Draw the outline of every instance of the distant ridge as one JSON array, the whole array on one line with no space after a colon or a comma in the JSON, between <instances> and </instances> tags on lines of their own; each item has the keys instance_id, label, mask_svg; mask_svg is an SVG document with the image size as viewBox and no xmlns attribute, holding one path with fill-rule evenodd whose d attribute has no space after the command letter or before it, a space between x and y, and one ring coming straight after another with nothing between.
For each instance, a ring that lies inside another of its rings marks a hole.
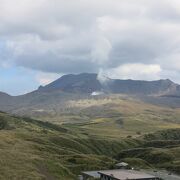
<instances>
[{"instance_id":1,"label":"distant ridge","mask_svg":"<svg viewBox=\"0 0 180 180\"><path fill-rule=\"evenodd\" d=\"M3 98L10 97L10 95L6 93L2 92L0 92L0 98Z\"/></svg>"},{"instance_id":2,"label":"distant ridge","mask_svg":"<svg viewBox=\"0 0 180 180\"><path fill-rule=\"evenodd\" d=\"M172 107L180 107L180 85L177 84L168 79L153 81L129 80L111 79L107 77L100 77L94 73L83 73L81 74L71 74L65 75L45 86L41 86L36 90L32 92L19 96L11 96L5 93L0 92L0 111L10 112L11 113L21 115L31 115L35 116L41 114L53 114L54 117L53 112L57 113L61 111L66 111L69 107L68 103L72 101L80 100L82 99L101 98L101 99L110 97L110 96L115 94L119 94L127 98L131 98L157 105Z\"/></svg>"},{"instance_id":3,"label":"distant ridge","mask_svg":"<svg viewBox=\"0 0 180 180\"><path fill-rule=\"evenodd\" d=\"M0 95L9 95L7 93L1 92L0 91Z\"/></svg>"},{"instance_id":4,"label":"distant ridge","mask_svg":"<svg viewBox=\"0 0 180 180\"><path fill-rule=\"evenodd\" d=\"M101 82L97 79L98 75L93 73L92 74L88 73L81 73L83 74L72 75L74 74L65 75L53 82L43 87L42 86L37 90L40 92L44 91L48 92L55 91L59 91L75 93L92 93L95 91L101 91L111 93L133 94L144 95L164 95L162 96L169 95L173 95L177 96L180 95L180 86L177 84L168 79L162 80L153 81L131 80L127 80L113 79L107 78L107 82Z\"/></svg>"}]
</instances>

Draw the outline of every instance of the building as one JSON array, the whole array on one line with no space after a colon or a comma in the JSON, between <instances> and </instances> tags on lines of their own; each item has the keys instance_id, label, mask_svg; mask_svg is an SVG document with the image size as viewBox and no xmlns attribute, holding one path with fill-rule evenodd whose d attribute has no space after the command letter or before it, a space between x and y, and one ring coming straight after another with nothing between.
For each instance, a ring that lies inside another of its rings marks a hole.
<instances>
[{"instance_id":1,"label":"building","mask_svg":"<svg viewBox=\"0 0 180 180\"><path fill-rule=\"evenodd\" d=\"M98 179L99 180L100 178L100 173L99 175L98 171L84 171L86 172L82 172L82 180L86 180L93 179L94 180Z\"/></svg>"},{"instance_id":2,"label":"building","mask_svg":"<svg viewBox=\"0 0 180 180\"><path fill-rule=\"evenodd\" d=\"M180 180L180 176L173 174L169 174L169 172L165 171L158 171L146 170L138 171L132 170L118 169L116 170L110 170L94 171L90 171L82 172L82 175L79 176L79 180L161 180L159 179L168 180Z\"/></svg>"},{"instance_id":3,"label":"building","mask_svg":"<svg viewBox=\"0 0 180 180\"><path fill-rule=\"evenodd\" d=\"M161 180L158 177L148 174L145 173L140 171L130 170L121 170L117 169L119 170L113 170L99 171L100 176L100 180Z\"/></svg>"}]
</instances>

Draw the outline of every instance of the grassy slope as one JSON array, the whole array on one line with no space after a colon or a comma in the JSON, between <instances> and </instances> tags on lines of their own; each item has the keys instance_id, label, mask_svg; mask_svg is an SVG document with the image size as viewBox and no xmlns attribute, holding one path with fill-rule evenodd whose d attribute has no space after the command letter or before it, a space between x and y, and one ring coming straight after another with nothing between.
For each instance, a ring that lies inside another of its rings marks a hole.
<instances>
[{"instance_id":1,"label":"grassy slope","mask_svg":"<svg viewBox=\"0 0 180 180\"><path fill-rule=\"evenodd\" d=\"M156 106L144 103L136 100L126 99L120 96L113 96L106 99L100 99L102 98L84 100L74 101L69 102L69 112L76 108L77 112L69 113L64 113L59 120L54 120L55 123L59 123L64 122L67 126L71 126L71 128L75 128L77 131L86 133L90 135L106 137L107 138L119 138L126 137L130 135L135 137L139 134L143 134L153 132L162 129L176 128L180 128L180 109L174 109Z\"/></svg>"},{"instance_id":2,"label":"grassy slope","mask_svg":"<svg viewBox=\"0 0 180 180\"><path fill-rule=\"evenodd\" d=\"M76 134L76 132L48 123L44 123L26 118L21 118L13 117L1 112L0 117L0 179L67 179L76 179L76 175L83 170L104 169L112 167L115 161L112 157L120 151L120 150L136 146L137 142L132 140L116 141L112 141L104 139L96 139L80 134Z\"/></svg>"},{"instance_id":3,"label":"grassy slope","mask_svg":"<svg viewBox=\"0 0 180 180\"><path fill-rule=\"evenodd\" d=\"M143 137L141 147L139 148L134 148L126 150L121 151L116 158L117 159L125 161L132 164L133 166L138 167L148 166L150 167L165 168L171 171L173 171L177 173L180 173L180 129L169 129L167 130L159 131L155 133L146 135Z\"/></svg>"},{"instance_id":4,"label":"grassy slope","mask_svg":"<svg viewBox=\"0 0 180 180\"><path fill-rule=\"evenodd\" d=\"M96 138L91 136L79 133L71 129L66 129L57 125L52 124L26 118L13 117L1 112L0 117L0 179L56 179L67 180L76 179L79 173L84 170L91 170L112 168L117 160L122 160L127 162L136 167L150 168L153 167L164 167L179 172L180 152L179 140L180 130L178 129L175 130L161 131L154 134L148 135L143 138L137 138L140 140L130 138L126 139L118 139L114 140L96 136ZM158 136L159 140L156 140Z\"/></svg>"},{"instance_id":5,"label":"grassy slope","mask_svg":"<svg viewBox=\"0 0 180 180\"><path fill-rule=\"evenodd\" d=\"M172 157L168 164L166 160L160 159L160 163L156 167L165 167L179 171L179 142L173 140L173 142L162 139L160 134L154 134L144 139L137 140L144 134L161 130L165 130L171 128L180 128L180 110L155 106L132 100L127 99L117 96L105 99L101 98L68 102L68 109L54 117L45 117L45 119L55 123L55 124L34 120L26 118L13 117L0 112L0 179L28 179L56 179L76 179L77 175L83 170L105 169L113 166L116 160L113 157L117 157L117 160L124 159L131 164L140 167L153 167L157 165L148 160L150 156L158 151L156 158L160 152L167 154L176 154L178 158L174 159ZM146 155L138 156L129 155L117 156L122 151L130 149L132 153L135 148L147 148L152 147ZM125 138L129 136L134 138ZM165 147L171 145L171 148Z\"/></svg>"}]
</instances>

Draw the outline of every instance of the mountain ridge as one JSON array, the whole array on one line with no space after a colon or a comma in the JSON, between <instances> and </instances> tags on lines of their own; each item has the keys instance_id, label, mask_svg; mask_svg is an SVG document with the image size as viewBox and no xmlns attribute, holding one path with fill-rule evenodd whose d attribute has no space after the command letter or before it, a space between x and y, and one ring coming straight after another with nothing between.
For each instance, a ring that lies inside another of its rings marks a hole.
<instances>
[{"instance_id":1,"label":"mountain ridge","mask_svg":"<svg viewBox=\"0 0 180 180\"><path fill-rule=\"evenodd\" d=\"M153 95L151 94L158 95L180 95L180 85L179 85L168 79L163 79L152 81L139 80L135 80L127 79L128 80L116 79L106 78L107 80L100 81L98 78L98 74L92 73L82 73L80 74L75 74L77 75L71 74L65 75L49 84L45 86L41 86L37 91L41 92L44 91L57 91L57 90L66 92L77 93L92 93L95 91L101 91L105 93L111 93L134 94Z\"/></svg>"},{"instance_id":2,"label":"mountain ridge","mask_svg":"<svg viewBox=\"0 0 180 180\"><path fill-rule=\"evenodd\" d=\"M30 94L37 93L45 92L50 93L55 91L71 93L84 93L91 94L96 91L101 91L105 93L112 93L133 94L151 95L174 96L180 96L180 85L168 79L151 80L151 81L144 80L122 79L112 79L108 77L103 77L103 78L102 82L96 73L81 73L79 74L67 74L44 86L40 85L38 89L33 91L26 94L21 95L17 96L13 96L4 92L0 92L0 98L11 97L18 97Z\"/></svg>"},{"instance_id":3,"label":"mountain ridge","mask_svg":"<svg viewBox=\"0 0 180 180\"><path fill-rule=\"evenodd\" d=\"M25 116L27 115L35 117L48 114L55 116L60 112L77 111L70 106L71 102L74 101L75 102L79 100L89 100L99 98L103 100L110 98L115 95L119 96L124 96L124 98L136 100L151 104L175 108L180 108L180 85L177 84L168 79L162 80L153 81L133 80L129 80L111 79L106 77L100 82L98 74L93 73L81 73L83 74L72 75L74 74L65 75L49 84L48 85L39 87L39 89L23 95L17 96L11 96L5 93L0 93L0 110L2 111L20 115Z\"/></svg>"}]
</instances>

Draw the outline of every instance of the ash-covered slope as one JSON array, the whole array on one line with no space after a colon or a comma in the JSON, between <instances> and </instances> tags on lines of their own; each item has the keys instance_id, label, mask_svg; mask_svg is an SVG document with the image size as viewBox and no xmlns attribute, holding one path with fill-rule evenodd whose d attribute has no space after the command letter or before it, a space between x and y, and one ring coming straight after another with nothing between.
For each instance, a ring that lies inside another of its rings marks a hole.
<instances>
[{"instance_id":1,"label":"ash-covered slope","mask_svg":"<svg viewBox=\"0 0 180 180\"><path fill-rule=\"evenodd\" d=\"M180 95L180 86L167 79L168 80L149 81L129 80L125 80L113 79L107 78L107 81L100 82L97 78L97 74L92 74L84 73L82 74L74 75L72 74L63 76L57 80L43 87L42 86L37 90L40 92L62 91L66 92L77 93L92 93L95 91L100 91L112 93L120 93L124 94L141 95Z\"/></svg>"},{"instance_id":2,"label":"ash-covered slope","mask_svg":"<svg viewBox=\"0 0 180 180\"><path fill-rule=\"evenodd\" d=\"M84 73L82 74L74 75L72 74L63 76L55 81L45 86L41 86L38 90L32 92L24 95L14 97L8 95L4 93L0 93L0 110L21 115L31 115L51 113L53 117L55 113L61 111L62 109L66 111L68 108L67 102L72 100L75 101L81 99L88 99L94 97L90 95L99 94L103 93L93 93L96 92L103 92L104 95L99 98L106 98L107 96L111 96L111 94L122 94L127 95L131 97L136 98L149 103L174 107L180 107L180 86L167 79L168 80L148 81L126 80L111 79L107 77L103 78L103 82L100 82L97 77L97 74L92 74Z\"/></svg>"},{"instance_id":3,"label":"ash-covered slope","mask_svg":"<svg viewBox=\"0 0 180 180\"><path fill-rule=\"evenodd\" d=\"M74 74L65 75L53 82L43 87L42 86L37 90L40 91L55 91L60 90L66 92L70 92L75 93L79 92L84 93L91 93L94 91L99 91L102 89L102 85L101 84L97 79L97 74L82 73L84 74L72 75Z\"/></svg>"},{"instance_id":4,"label":"ash-covered slope","mask_svg":"<svg viewBox=\"0 0 180 180\"><path fill-rule=\"evenodd\" d=\"M171 94L175 94L175 93L180 95L179 85L178 85L167 79L167 80L148 81L126 80L114 80L110 86L111 91L114 93L132 94L145 95L162 95Z\"/></svg>"}]
</instances>

